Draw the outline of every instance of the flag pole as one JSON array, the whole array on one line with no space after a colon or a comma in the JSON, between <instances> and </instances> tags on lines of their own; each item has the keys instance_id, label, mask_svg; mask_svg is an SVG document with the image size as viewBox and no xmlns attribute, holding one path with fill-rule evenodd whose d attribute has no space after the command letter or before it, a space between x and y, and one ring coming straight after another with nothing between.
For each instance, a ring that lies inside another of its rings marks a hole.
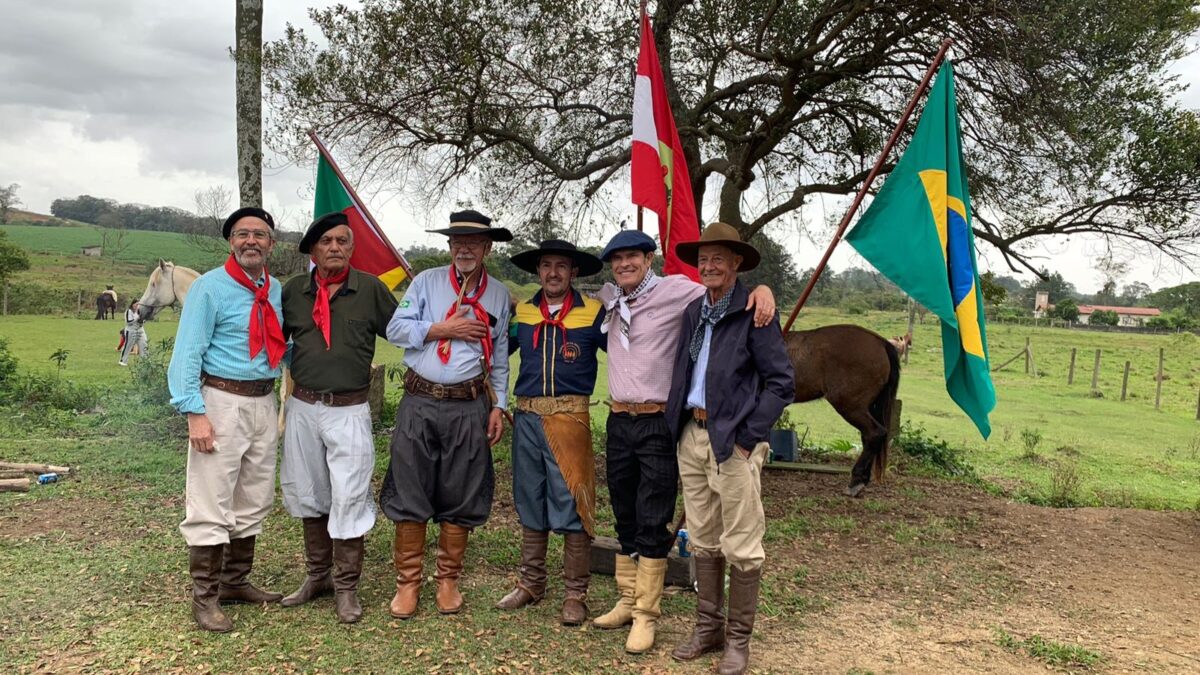
<instances>
[{"instance_id":1,"label":"flag pole","mask_svg":"<svg viewBox=\"0 0 1200 675\"><path fill-rule=\"evenodd\" d=\"M392 243L378 223L370 213L361 199L340 169L327 148L314 131L310 129L307 133L316 146L320 155L324 158L349 194L354 202L356 207L373 227L384 243L392 249L409 279L414 276L411 268L405 258ZM315 217L323 214L314 214Z\"/></svg>"},{"instance_id":2,"label":"flag pole","mask_svg":"<svg viewBox=\"0 0 1200 675\"><path fill-rule=\"evenodd\" d=\"M881 169L890 152L898 140L916 106L953 43L953 39L945 39L942 44L913 95L871 170L839 224L834 237L804 288L783 329L785 333L789 331L801 309L811 294L819 277L823 272L836 246L841 240L852 218Z\"/></svg>"}]
</instances>

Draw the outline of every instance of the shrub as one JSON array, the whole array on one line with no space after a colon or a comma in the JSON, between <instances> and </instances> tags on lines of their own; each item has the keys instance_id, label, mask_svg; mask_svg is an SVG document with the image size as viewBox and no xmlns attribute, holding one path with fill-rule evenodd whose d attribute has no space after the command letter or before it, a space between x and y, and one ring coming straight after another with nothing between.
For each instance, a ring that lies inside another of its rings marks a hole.
<instances>
[{"instance_id":1,"label":"shrub","mask_svg":"<svg viewBox=\"0 0 1200 675\"><path fill-rule=\"evenodd\" d=\"M928 435L923 425L913 426L906 422L897 436L891 444L929 473L939 476L978 480L975 471L965 458L963 450L950 447L946 441Z\"/></svg>"},{"instance_id":2,"label":"shrub","mask_svg":"<svg viewBox=\"0 0 1200 675\"><path fill-rule=\"evenodd\" d=\"M1024 454L1021 456L1025 459L1032 459L1037 457L1036 449L1042 439L1042 435L1039 429L1033 428L1027 428L1021 430L1021 436L1024 447Z\"/></svg>"},{"instance_id":3,"label":"shrub","mask_svg":"<svg viewBox=\"0 0 1200 675\"><path fill-rule=\"evenodd\" d=\"M10 352L8 346L8 342L6 338L0 337L0 392L5 390L11 378L15 376L17 368L17 359Z\"/></svg>"}]
</instances>

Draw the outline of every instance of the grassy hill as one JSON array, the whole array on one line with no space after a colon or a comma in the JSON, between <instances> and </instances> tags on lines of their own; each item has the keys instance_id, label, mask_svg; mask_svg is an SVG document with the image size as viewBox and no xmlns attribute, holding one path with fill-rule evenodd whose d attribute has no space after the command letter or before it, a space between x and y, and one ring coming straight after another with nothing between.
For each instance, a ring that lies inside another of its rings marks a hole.
<instances>
[{"instance_id":1,"label":"grassy hill","mask_svg":"<svg viewBox=\"0 0 1200 675\"><path fill-rule=\"evenodd\" d=\"M126 230L122 245L129 244L113 257L100 258L108 262L131 263L144 267L162 258L192 268L206 270L221 262L222 256L217 256L189 245L186 236L178 233ZM31 252L81 257L81 247L101 245L106 232L112 240L115 231L88 224L74 224L66 227L52 227L29 225L4 225L0 227L7 232L10 240Z\"/></svg>"}]
</instances>

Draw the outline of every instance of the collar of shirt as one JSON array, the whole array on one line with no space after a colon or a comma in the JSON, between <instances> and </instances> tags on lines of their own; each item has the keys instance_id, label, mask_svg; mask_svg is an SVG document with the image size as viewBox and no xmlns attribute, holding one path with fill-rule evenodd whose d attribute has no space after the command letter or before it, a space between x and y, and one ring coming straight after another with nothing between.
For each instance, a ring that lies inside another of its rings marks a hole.
<instances>
[{"instance_id":1,"label":"collar of shirt","mask_svg":"<svg viewBox=\"0 0 1200 675\"><path fill-rule=\"evenodd\" d=\"M359 272L356 268L351 267L346 280L335 295L341 295L352 292L357 292L359 281ZM316 268L309 272L309 283L304 291L306 295L315 297L317 291Z\"/></svg>"}]
</instances>

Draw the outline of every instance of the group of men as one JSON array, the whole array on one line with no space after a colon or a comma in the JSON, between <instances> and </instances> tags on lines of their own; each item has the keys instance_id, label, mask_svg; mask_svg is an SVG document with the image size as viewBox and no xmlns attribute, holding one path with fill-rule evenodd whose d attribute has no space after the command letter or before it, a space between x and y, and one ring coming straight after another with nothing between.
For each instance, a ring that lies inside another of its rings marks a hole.
<instances>
[{"instance_id":1,"label":"group of men","mask_svg":"<svg viewBox=\"0 0 1200 675\"><path fill-rule=\"evenodd\" d=\"M759 253L726 224L711 224L699 240L675 247L682 260L697 267L702 283L652 272L656 242L641 232L621 231L597 257L557 239L511 257L516 266L538 276L540 291L514 307L504 283L488 274L485 263L495 242L511 241L512 234L475 210L453 213L446 228L452 264L417 274L399 304L380 280L352 268L353 232L340 212L319 217L298 246L315 262L312 271L280 285L265 268L274 243L272 217L260 208L242 208L230 215L222 230L232 252L225 265L198 278L184 307L169 373L173 405L189 419L186 515L180 529L189 546L193 618L206 631L232 630L221 604L276 602L292 607L333 592L338 620L352 624L363 616L356 589L363 565L364 537L376 523L370 485L374 459L367 394L376 335L404 350L405 377L378 505L396 527L392 546L397 588L388 612L403 620L418 613L428 522L438 523L435 606L441 614L456 614L464 606L459 584L470 533L488 519L495 490L491 448L503 435L510 353L520 353L512 436L513 497L522 530L519 578L497 607L511 611L543 600L547 590L549 533L564 535L562 625L577 626L588 621L587 596L597 503L589 408L601 348L608 353L607 481L620 549L614 562L619 601L592 623L598 628L630 627L625 650L643 654L654 645L680 479L699 589L696 630L672 655L684 661L724 648L718 673L745 672L764 556L760 477L769 431L793 395L792 375L769 288L745 289L736 276L758 265ZM302 520L307 574L299 589L285 597L250 584L256 538L273 503L278 418L273 386L286 362L295 385L287 406L280 480L286 511ZM614 278L593 300L576 290L575 279L599 273L608 262ZM726 562L730 565L728 612L724 600Z\"/></svg>"}]
</instances>

